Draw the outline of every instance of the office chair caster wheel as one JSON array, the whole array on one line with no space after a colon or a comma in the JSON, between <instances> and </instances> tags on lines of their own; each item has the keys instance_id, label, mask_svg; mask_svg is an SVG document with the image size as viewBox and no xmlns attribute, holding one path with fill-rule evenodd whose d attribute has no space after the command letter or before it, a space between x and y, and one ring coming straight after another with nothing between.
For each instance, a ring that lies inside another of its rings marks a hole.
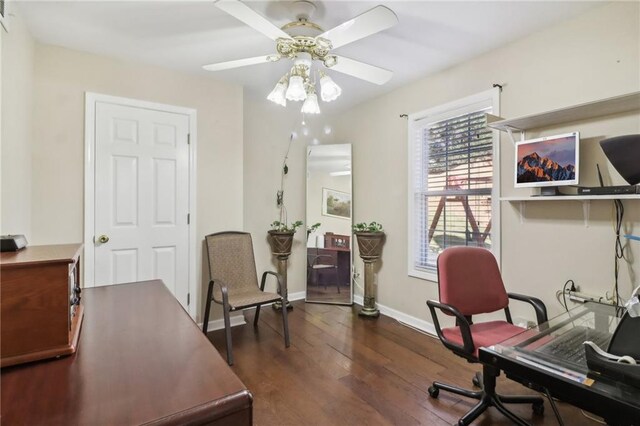
<instances>
[{"instance_id":1,"label":"office chair caster wheel","mask_svg":"<svg viewBox=\"0 0 640 426\"><path fill-rule=\"evenodd\" d=\"M472 382L473 386L478 388L482 388L482 375L480 372L476 372L474 376L473 377Z\"/></svg>"},{"instance_id":2,"label":"office chair caster wheel","mask_svg":"<svg viewBox=\"0 0 640 426\"><path fill-rule=\"evenodd\" d=\"M532 410L535 415L543 415L544 411L544 405L541 401L540 403L533 403L532 406Z\"/></svg>"},{"instance_id":3,"label":"office chair caster wheel","mask_svg":"<svg viewBox=\"0 0 640 426\"><path fill-rule=\"evenodd\" d=\"M430 386L428 389L428 392L431 398L437 398L439 394L439 389L434 386Z\"/></svg>"}]
</instances>

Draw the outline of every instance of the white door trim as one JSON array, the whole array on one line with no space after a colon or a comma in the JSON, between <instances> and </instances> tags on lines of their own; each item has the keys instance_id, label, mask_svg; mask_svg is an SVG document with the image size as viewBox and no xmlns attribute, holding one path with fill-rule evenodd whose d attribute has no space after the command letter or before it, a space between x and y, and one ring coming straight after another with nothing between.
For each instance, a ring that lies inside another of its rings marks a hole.
<instances>
[{"instance_id":1,"label":"white door trim","mask_svg":"<svg viewBox=\"0 0 640 426\"><path fill-rule=\"evenodd\" d=\"M188 308L189 313L195 320L197 308L199 304L200 292L197 285L196 262L197 243L196 238L196 159L197 137L197 111L193 109L101 94L89 92L85 92L85 98L84 189L84 262L83 271L84 287L94 287L94 248L95 188L95 135L96 103L100 102L186 115L189 117L190 148L189 153L189 209L190 215L189 238L189 291L191 299Z\"/></svg>"}]
</instances>

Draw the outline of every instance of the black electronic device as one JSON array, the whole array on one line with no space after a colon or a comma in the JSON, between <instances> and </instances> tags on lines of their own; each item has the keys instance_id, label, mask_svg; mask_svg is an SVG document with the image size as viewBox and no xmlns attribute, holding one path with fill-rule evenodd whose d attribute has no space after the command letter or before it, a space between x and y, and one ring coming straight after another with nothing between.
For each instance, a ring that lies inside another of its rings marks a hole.
<instances>
[{"instance_id":1,"label":"black electronic device","mask_svg":"<svg viewBox=\"0 0 640 426\"><path fill-rule=\"evenodd\" d=\"M2 252L17 251L26 247L27 243L25 236L20 234L21 235L6 235L0 236L0 251Z\"/></svg>"},{"instance_id":2,"label":"black electronic device","mask_svg":"<svg viewBox=\"0 0 640 426\"><path fill-rule=\"evenodd\" d=\"M638 337L640 334L640 317L631 317L629 313L625 313L619 323L611 339L607 352L602 351L595 348L589 342L585 342L584 347L587 363L590 370L599 374L616 379L633 386L640 388L640 341Z\"/></svg>"},{"instance_id":3,"label":"black electronic device","mask_svg":"<svg viewBox=\"0 0 640 426\"><path fill-rule=\"evenodd\" d=\"M612 186L590 187L577 187L577 195L631 195L640 194L640 185L621 185L619 186Z\"/></svg>"},{"instance_id":4,"label":"black electronic device","mask_svg":"<svg viewBox=\"0 0 640 426\"><path fill-rule=\"evenodd\" d=\"M640 158L640 133L633 135L627 135L614 137L606 139L600 141L600 145L608 160L625 180L631 185L635 185L640 183L640 161L637 160Z\"/></svg>"}]
</instances>

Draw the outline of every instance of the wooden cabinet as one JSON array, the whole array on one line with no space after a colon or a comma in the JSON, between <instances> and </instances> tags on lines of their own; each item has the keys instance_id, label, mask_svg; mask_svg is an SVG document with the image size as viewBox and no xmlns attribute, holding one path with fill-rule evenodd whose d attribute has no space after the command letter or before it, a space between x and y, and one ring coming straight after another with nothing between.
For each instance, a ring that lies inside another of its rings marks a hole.
<instances>
[{"instance_id":1,"label":"wooden cabinet","mask_svg":"<svg viewBox=\"0 0 640 426\"><path fill-rule=\"evenodd\" d=\"M335 234L331 232L327 232L324 236L324 247L334 249L350 250L350 235L345 235Z\"/></svg>"},{"instance_id":2,"label":"wooden cabinet","mask_svg":"<svg viewBox=\"0 0 640 426\"><path fill-rule=\"evenodd\" d=\"M80 302L79 269L79 262L82 244L69 244L65 245L31 246L17 252L6 252L0 254L0 280L1 358L1 367L75 353L83 315L83 307Z\"/></svg>"}]
</instances>

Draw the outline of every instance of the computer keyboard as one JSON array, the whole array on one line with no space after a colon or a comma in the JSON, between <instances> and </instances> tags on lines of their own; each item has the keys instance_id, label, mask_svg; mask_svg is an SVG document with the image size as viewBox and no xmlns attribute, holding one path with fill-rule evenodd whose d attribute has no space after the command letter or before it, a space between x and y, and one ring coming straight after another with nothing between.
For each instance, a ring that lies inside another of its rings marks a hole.
<instances>
[{"instance_id":1,"label":"computer keyboard","mask_svg":"<svg viewBox=\"0 0 640 426\"><path fill-rule=\"evenodd\" d=\"M537 352L549 355L564 361L576 364L582 367L586 367L586 357L583 342L588 340L593 342L606 351L612 334L581 326L577 326L555 337L552 341L537 349Z\"/></svg>"}]
</instances>

